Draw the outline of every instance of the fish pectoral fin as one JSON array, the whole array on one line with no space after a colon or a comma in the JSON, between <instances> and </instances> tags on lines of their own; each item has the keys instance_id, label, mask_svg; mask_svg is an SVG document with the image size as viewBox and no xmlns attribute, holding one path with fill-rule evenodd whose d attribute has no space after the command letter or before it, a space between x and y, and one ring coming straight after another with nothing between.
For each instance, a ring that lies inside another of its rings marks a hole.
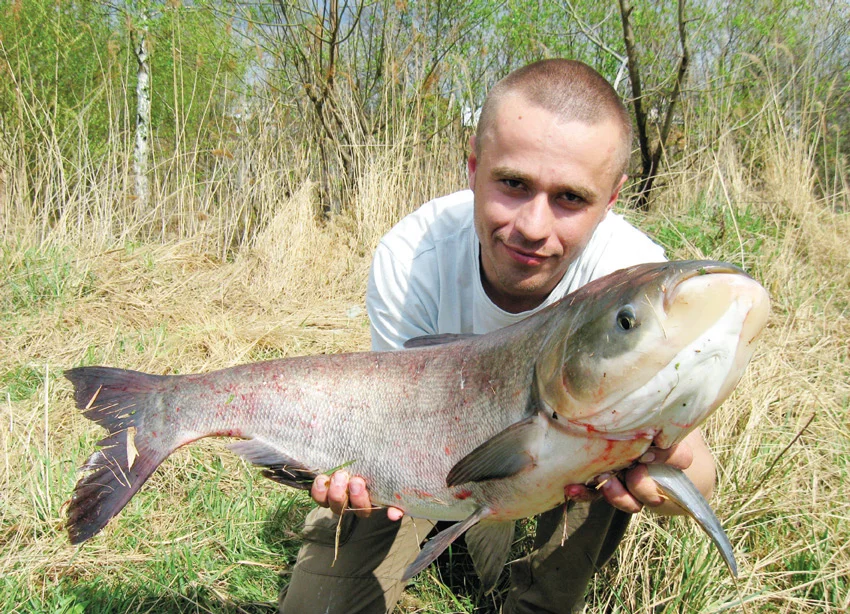
<instances>
[{"instance_id":1,"label":"fish pectoral fin","mask_svg":"<svg viewBox=\"0 0 850 614\"><path fill-rule=\"evenodd\" d=\"M309 490L318 474L315 470L309 468L289 457L270 444L258 438L234 442L229 447L233 452L241 456L253 464L265 468L261 475L272 480L288 486L304 490Z\"/></svg>"},{"instance_id":2,"label":"fish pectoral fin","mask_svg":"<svg viewBox=\"0 0 850 614\"><path fill-rule=\"evenodd\" d=\"M477 447L454 465L447 475L446 482L449 487L469 482L478 482L509 477L515 475L537 463L537 447L545 432L545 424L540 418L540 413L514 424Z\"/></svg>"},{"instance_id":3,"label":"fish pectoral fin","mask_svg":"<svg viewBox=\"0 0 850 614\"><path fill-rule=\"evenodd\" d=\"M722 526L706 500L682 470L665 464L648 464L646 467L651 478L655 481L662 492L690 515L710 538L717 548L733 577L737 577L737 567L732 546Z\"/></svg>"},{"instance_id":4,"label":"fish pectoral fin","mask_svg":"<svg viewBox=\"0 0 850 614\"><path fill-rule=\"evenodd\" d=\"M464 334L444 333L446 334L425 335L411 338L404 343L404 348L408 349L440 345L457 341L478 337L480 335L474 334Z\"/></svg>"},{"instance_id":5,"label":"fish pectoral fin","mask_svg":"<svg viewBox=\"0 0 850 614\"><path fill-rule=\"evenodd\" d=\"M457 523L439 533L428 541L422 548L418 556L407 568L401 579L405 582L426 568L431 563L452 543L461 535L471 527L492 513L488 507L480 507L465 520Z\"/></svg>"},{"instance_id":6,"label":"fish pectoral fin","mask_svg":"<svg viewBox=\"0 0 850 614\"><path fill-rule=\"evenodd\" d=\"M467 532L465 538L476 571L481 581L482 594L489 593L495 586L507 560L513 540L515 521L489 521L485 520L471 527Z\"/></svg>"}]
</instances>

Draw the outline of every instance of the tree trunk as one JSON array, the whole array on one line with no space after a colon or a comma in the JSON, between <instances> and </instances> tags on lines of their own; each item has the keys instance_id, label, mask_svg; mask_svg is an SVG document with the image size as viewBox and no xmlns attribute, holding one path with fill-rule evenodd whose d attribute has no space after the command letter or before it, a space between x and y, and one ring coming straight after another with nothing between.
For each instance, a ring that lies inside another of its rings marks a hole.
<instances>
[{"instance_id":1,"label":"tree trunk","mask_svg":"<svg viewBox=\"0 0 850 614\"><path fill-rule=\"evenodd\" d=\"M146 208L149 200L148 165L149 154L148 139L150 130L151 112L149 66L147 43L149 14L147 7L143 6L139 9L138 18L137 38L134 50L138 65L136 92L137 100L137 112L134 157L135 195L141 208Z\"/></svg>"},{"instance_id":2,"label":"tree trunk","mask_svg":"<svg viewBox=\"0 0 850 614\"><path fill-rule=\"evenodd\" d=\"M686 37L685 0L678 0L678 28L681 50L676 78L673 88L667 96L668 103L662 128L658 135L658 141L653 152L650 145L647 114L643 104L644 95L641 84L640 69L633 31L630 18L633 9L629 0L619 0L623 31L623 36L627 54L638 140L640 149L642 170L636 205L638 209L645 211L649 210L649 196L658 172L672 124L673 118L689 64L689 53Z\"/></svg>"}]
</instances>

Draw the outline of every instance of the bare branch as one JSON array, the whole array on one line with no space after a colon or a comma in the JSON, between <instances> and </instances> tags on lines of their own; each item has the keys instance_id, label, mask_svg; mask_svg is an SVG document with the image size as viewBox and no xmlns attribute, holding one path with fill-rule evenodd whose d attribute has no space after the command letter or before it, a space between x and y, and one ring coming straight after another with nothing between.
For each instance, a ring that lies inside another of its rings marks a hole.
<instances>
[{"instance_id":1,"label":"bare branch","mask_svg":"<svg viewBox=\"0 0 850 614\"><path fill-rule=\"evenodd\" d=\"M663 126L659 136L659 140L653 155L653 168L657 169L659 163L671 129L676 107L680 97L682 88L689 64L690 56L686 36L686 27L684 15L684 8L685 0L678 0L678 27L681 50L681 54L675 84L669 98L669 102Z\"/></svg>"},{"instance_id":2,"label":"bare branch","mask_svg":"<svg viewBox=\"0 0 850 614\"><path fill-rule=\"evenodd\" d=\"M671 91L667 96L668 101L663 124L658 136L658 141L653 151L651 151L647 127L647 115L643 105L643 95L640 77L640 69L630 17L633 9L629 0L619 0L623 27L623 33L629 64L629 74L632 85L633 101L642 166L642 173L637 202L637 208L644 210L648 209L649 195L656 177L670 132L677 104L680 98L690 59L686 35L685 0L678 0L678 31L681 50L676 77Z\"/></svg>"},{"instance_id":3,"label":"bare branch","mask_svg":"<svg viewBox=\"0 0 850 614\"><path fill-rule=\"evenodd\" d=\"M643 98L639 65L632 26L630 21L630 17L633 9L629 0L619 0L624 40L628 61L629 75L632 88L632 97L635 114L644 178L649 174L651 160L648 137L646 129L646 114L643 108Z\"/></svg>"},{"instance_id":4,"label":"bare branch","mask_svg":"<svg viewBox=\"0 0 850 614\"><path fill-rule=\"evenodd\" d=\"M570 17L576 24L584 35L590 42L611 55L623 65L627 63L627 57L617 52L604 41L595 31L612 15L614 9L612 8L608 15L596 26L590 27L583 21L573 6L571 0L565 0Z\"/></svg>"}]
</instances>

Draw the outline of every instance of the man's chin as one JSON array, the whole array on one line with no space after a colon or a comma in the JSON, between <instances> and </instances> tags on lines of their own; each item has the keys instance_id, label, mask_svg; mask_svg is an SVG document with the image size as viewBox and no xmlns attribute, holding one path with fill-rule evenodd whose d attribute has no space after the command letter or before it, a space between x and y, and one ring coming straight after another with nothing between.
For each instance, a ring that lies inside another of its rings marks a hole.
<instances>
[{"instance_id":1,"label":"man's chin","mask_svg":"<svg viewBox=\"0 0 850 614\"><path fill-rule=\"evenodd\" d=\"M533 303L538 305L544 301L556 284L547 289L547 280L542 280L534 278L519 278L521 279L502 280L499 291L502 296L512 301L519 303Z\"/></svg>"}]
</instances>

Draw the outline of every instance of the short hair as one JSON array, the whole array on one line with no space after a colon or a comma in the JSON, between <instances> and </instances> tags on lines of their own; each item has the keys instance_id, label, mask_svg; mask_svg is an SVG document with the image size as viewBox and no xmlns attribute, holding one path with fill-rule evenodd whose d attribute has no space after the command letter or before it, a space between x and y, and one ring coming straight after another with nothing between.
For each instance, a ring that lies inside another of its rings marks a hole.
<instances>
[{"instance_id":1,"label":"short hair","mask_svg":"<svg viewBox=\"0 0 850 614\"><path fill-rule=\"evenodd\" d=\"M623 138L623 143L617 163L621 171L615 180L627 172L632 145L632 125L629 112L611 84L594 69L580 61L557 58L538 61L515 70L494 85L485 99L476 130L476 154L480 155L482 141L493 124L500 102L509 95L519 94L535 105L555 114L565 121L578 121L593 125L612 119L618 124Z\"/></svg>"}]
</instances>

